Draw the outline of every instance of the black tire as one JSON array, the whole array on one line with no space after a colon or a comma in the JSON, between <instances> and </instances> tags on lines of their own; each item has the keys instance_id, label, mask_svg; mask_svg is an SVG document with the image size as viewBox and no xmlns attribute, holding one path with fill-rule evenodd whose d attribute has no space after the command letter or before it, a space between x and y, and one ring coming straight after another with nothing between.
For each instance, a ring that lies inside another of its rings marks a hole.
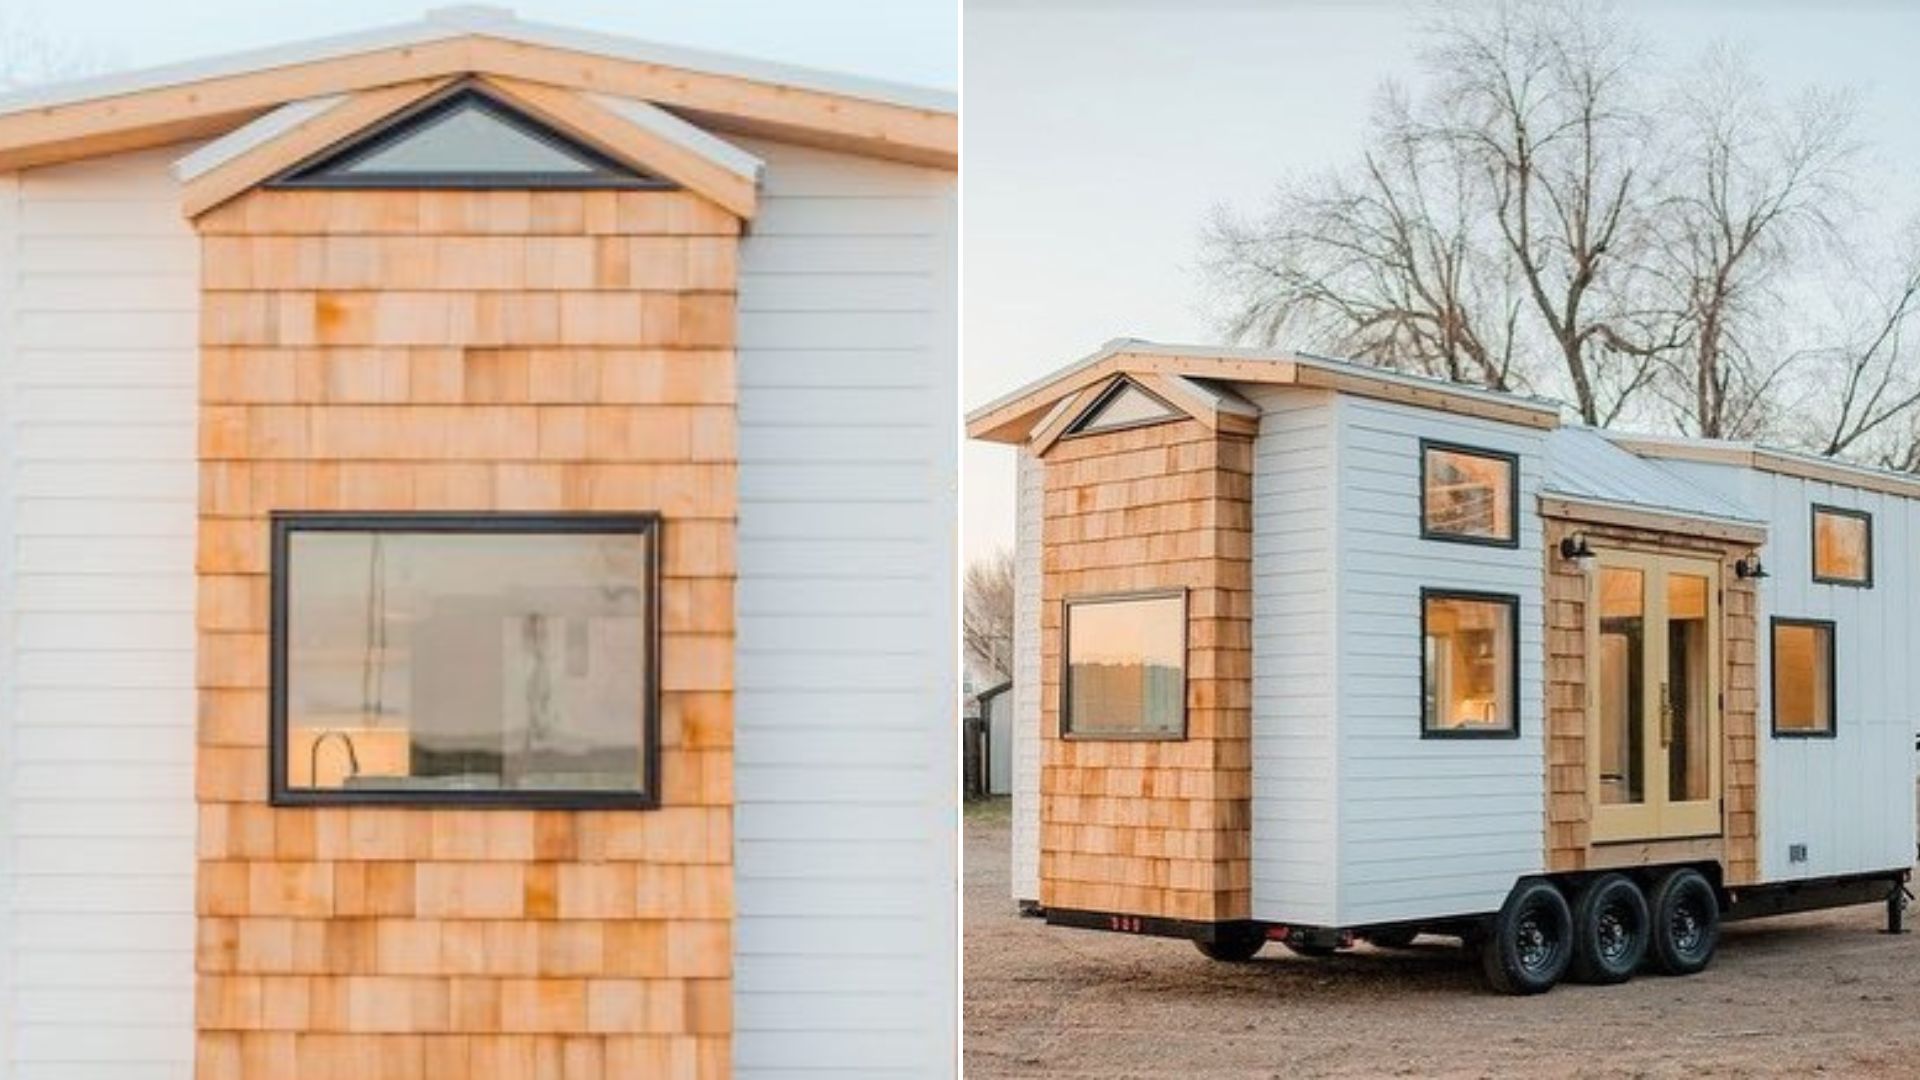
<instances>
[{"instance_id":1,"label":"black tire","mask_svg":"<svg viewBox=\"0 0 1920 1080\"><path fill-rule=\"evenodd\" d=\"M1648 903L1635 881L1621 874L1608 874L1591 883L1580 896L1574 912L1574 951L1570 975L1579 982L1602 985L1622 983L1631 977L1643 961L1649 948L1651 917Z\"/></svg>"},{"instance_id":2,"label":"black tire","mask_svg":"<svg viewBox=\"0 0 1920 1080\"><path fill-rule=\"evenodd\" d=\"M1716 892L1706 878L1692 868L1679 868L1664 875L1656 885L1649 901L1652 919L1650 959L1655 970L1668 975L1691 975L1705 968L1711 960L1717 945L1720 914Z\"/></svg>"},{"instance_id":3,"label":"black tire","mask_svg":"<svg viewBox=\"0 0 1920 1080\"><path fill-rule=\"evenodd\" d=\"M1405 949L1412 945L1419 933L1418 928L1406 927L1398 927L1368 932L1364 938L1374 946L1386 949Z\"/></svg>"},{"instance_id":4,"label":"black tire","mask_svg":"<svg viewBox=\"0 0 1920 1080\"><path fill-rule=\"evenodd\" d=\"M1329 945L1283 940L1282 944L1290 951L1299 956L1314 959L1324 959L1332 956L1338 951L1336 946Z\"/></svg>"},{"instance_id":5,"label":"black tire","mask_svg":"<svg viewBox=\"0 0 1920 1080\"><path fill-rule=\"evenodd\" d=\"M1552 988L1568 970L1574 952L1572 914L1564 896L1553 883L1539 879L1524 879L1516 885L1498 914L1494 916L1481 952L1481 968L1490 986L1498 992L1516 995L1538 994Z\"/></svg>"},{"instance_id":6,"label":"black tire","mask_svg":"<svg viewBox=\"0 0 1920 1080\"><path fill-rule=\"evenodd\" d=\"M1214 940L1195 939L1194 945L1209 959L1222 962L1245 962L1252 959L1261 949L1266 940L1264 929L1256 926L1224 926L1216 928Z\"/></svg>"}]
</instances>

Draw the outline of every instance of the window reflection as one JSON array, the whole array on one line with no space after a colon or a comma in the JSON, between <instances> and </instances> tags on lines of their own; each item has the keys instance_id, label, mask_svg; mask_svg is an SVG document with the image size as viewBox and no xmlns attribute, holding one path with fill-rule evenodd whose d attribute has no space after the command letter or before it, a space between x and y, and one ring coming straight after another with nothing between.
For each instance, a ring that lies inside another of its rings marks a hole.
<instances>
[{"instance_id":1,"label":"window reflection","mask_svg":"<svg viewBox=\"0 0 1920 1080\"><path fill-rule=\"evenodd\" d=\"M1428 446L1423 454L1423 528L1427 534L1507 542L1515 538L1512 461L1502 456Z\"/></svg>"},{"instance_id":2,"label":"window reflection","mask_svg":"<svg viewBox=\"0 0 1920 1080\"><path fill-rule=\"evenodd\" d=\"M1781 621L1774 622L1772 634L1774 728L1777 732L1795 734L1827 734L1833 731L1833 628L1830 623Z\"/></svg>"},{"instance_id":3,"label":"window reflection","mask_svg":"<svg viewBox=\"0 0 1920 1080\"><path fill-rule=\"evenodd\" d=\"M1871 579L1871 522L1866 515L1816 507L1813 514L1814 530L1814 577L1819 580L1864 584Z\"/></svg>"},{"instance_id":4,"label":"window reflection","mask_svg":"<svg viewBox=\"0 0 1920 1080\"><path fill-rule=\"evenodd\" d=\"M293 529L287 539L285 574L285 775L288 788L360 791L636 791L643 787L647 680L650 536L646 533L345 531Z\"/></svg>"},{"instance_id":5,"label":"window reflection","mask_svg":"<svg viewBox=\"0 0 1920 1080\"><path fill-rule=\"evenodd\" d=\"M1184 594L1068 601L1066 608L1067 702L1065 729L1071 735L1096 736L1181 737L1184 733L1186 623Z\"/></svg>"}]
</instances>

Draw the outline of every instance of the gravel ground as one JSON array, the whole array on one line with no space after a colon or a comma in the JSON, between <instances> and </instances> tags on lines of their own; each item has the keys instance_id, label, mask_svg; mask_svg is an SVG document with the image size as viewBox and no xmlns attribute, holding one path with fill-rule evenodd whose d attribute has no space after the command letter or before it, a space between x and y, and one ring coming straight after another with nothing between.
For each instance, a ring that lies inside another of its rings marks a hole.
<instances>
[{"instance_id":1,"label":"gravel ground","mask_svg":"<svg viewBox=\"0 0 1920 1080\"><path fill-rule=\"evenodd\" d=\"M1384 951L1362 946L1327 960L1303 960L1272 944L1247 966L1210 963L1186 942L1056 928L1017 915L1008 892L1008 817L1003 801L968 810L965 835L965 1074L968 1080L995 1078L1260 1078L1337 1076L1540 1077L1658 1077L1833 1076L1920 1077L1920 935L1884 936L1878 905L1727 926L1718 955L1708 971L1684 980L1645 975L1616 988L1564 985L1536 998L1509 998L1484 991L1450 939L1423 938L1410 950Z\"/></svg>"}]
</instances>

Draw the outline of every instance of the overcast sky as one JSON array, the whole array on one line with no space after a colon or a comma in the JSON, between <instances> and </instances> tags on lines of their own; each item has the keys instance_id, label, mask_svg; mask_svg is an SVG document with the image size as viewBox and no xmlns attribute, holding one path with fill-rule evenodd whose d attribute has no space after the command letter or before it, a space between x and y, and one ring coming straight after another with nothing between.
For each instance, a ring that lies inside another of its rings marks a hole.
<instances>
[{"instance_id":1,"label":"overcast sky","mask_svg":"<svg viewBox=\"0 0 1920 1080\"><path fill-rule=\"evenodd\" d=\"M831 69L943 89L957 86L959 14L953 0L500 0L520 18ZM0 27L12 22L34 25L56 44L85 54L112 68L142 67L416 20L430 9L457 5L429 0L205 0L0 0Z\"/></svg>"},{"instance_id":2,"label":"overcast sky","mask_svg":"<svg viewBox=\"0 0 1920 1080\"><path fill-rule=\"evenodd\" d=\"M1207 2L967 0L965 27L963 400L969 410L1087 353L1114 336L1203 343L1216 337L1202 314L1194 269L1198 229L1213 204L1256 205L1278 180L1352 159L1382 79L1414 80L1420 28L1433 9L1405 0L1366 2ZM1742 45L1775 88L1852 85L1862 96L1859 134L1871 143L1870 169L1882 202L1920 210L1920 69L1910 54L1920 38L1920 5L1889 3L1624 2L1621 10L1644 27L1662 65L1685 64L1718 39ZM1013 449L971 442L964 450L963 549L969 559L1012 541Z\"/></svg>"}]
</instances>

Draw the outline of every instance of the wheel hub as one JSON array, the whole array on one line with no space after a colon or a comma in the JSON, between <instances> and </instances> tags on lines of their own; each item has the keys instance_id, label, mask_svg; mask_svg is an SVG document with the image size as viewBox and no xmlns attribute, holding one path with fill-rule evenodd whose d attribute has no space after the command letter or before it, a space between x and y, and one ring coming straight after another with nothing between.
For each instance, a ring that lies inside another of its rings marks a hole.
<instances>
[{"instance_id":1,"label":"wheel hub","mask_svg":"<svg viewBox=\"0 0 1920 1080\"><path fill-rule=\"evenodd\" d=\"M1616 960L1625 955L1630 946L1631 936L1625 915L1618 907L1610 907L1600 914L1597 924L1599 953L1609 960Z\"/></svg>"}]
</instances>

